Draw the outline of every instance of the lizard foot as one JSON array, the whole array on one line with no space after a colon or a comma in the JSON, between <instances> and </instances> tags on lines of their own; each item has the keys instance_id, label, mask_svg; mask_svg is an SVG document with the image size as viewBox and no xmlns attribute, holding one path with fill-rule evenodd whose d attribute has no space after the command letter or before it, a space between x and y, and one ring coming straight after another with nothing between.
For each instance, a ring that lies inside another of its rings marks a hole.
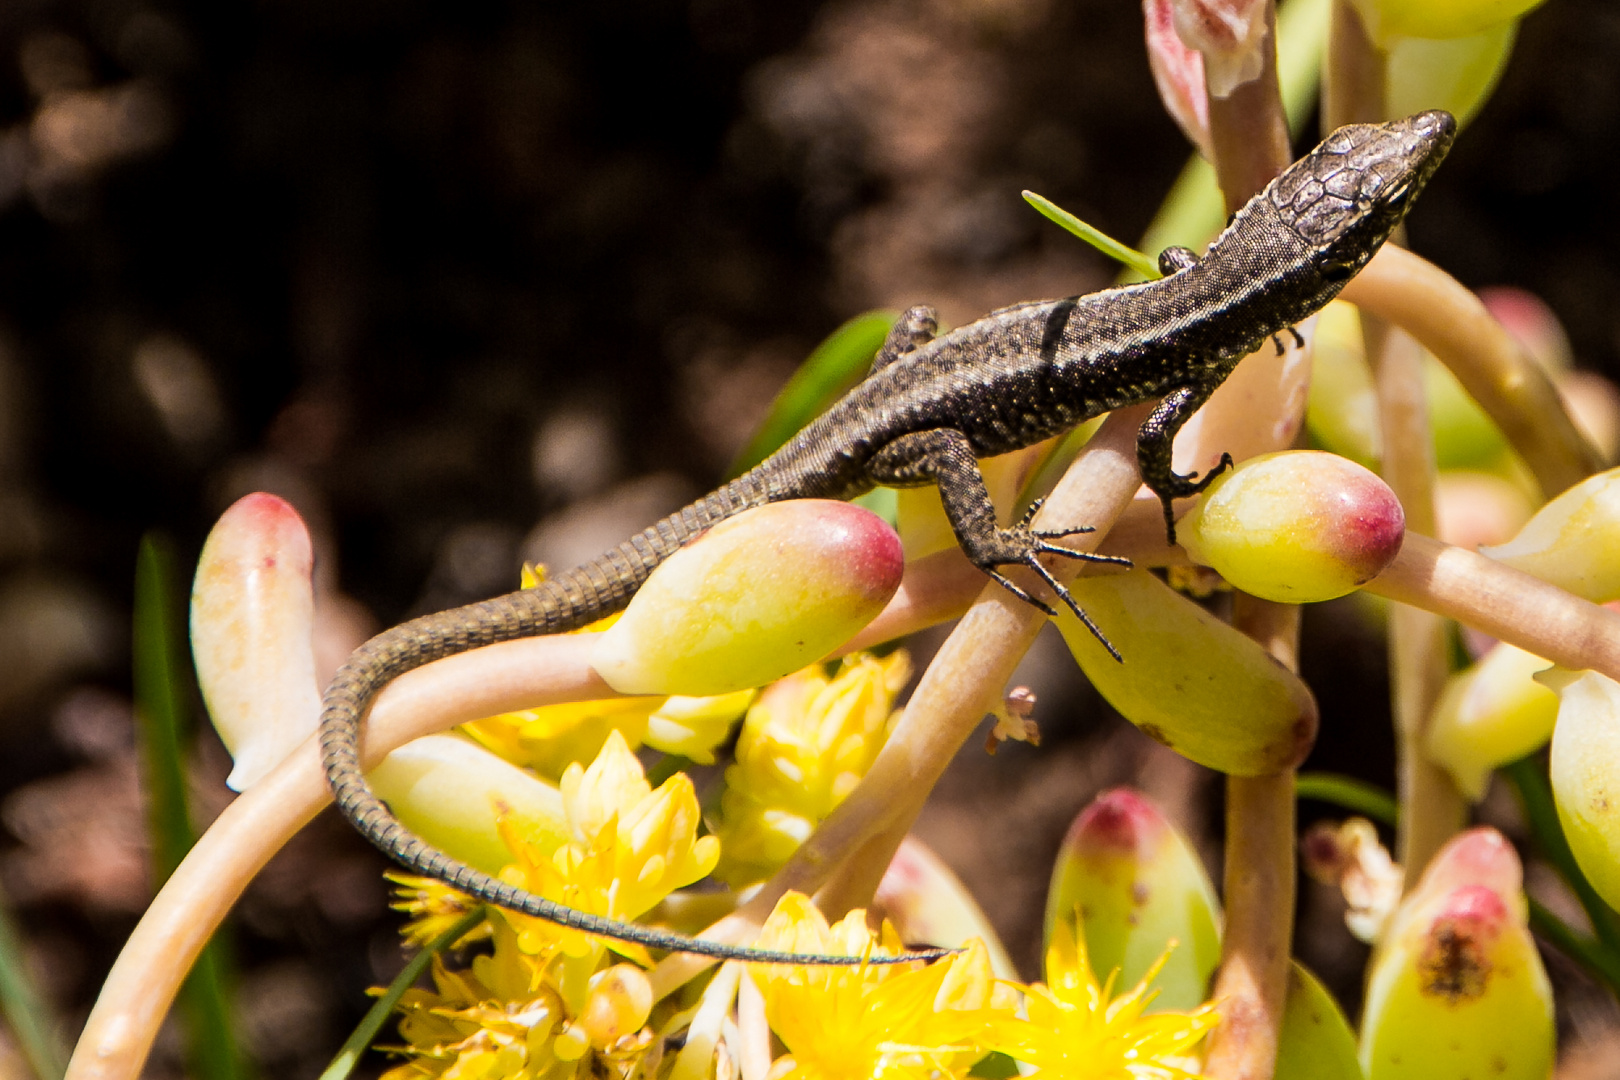
<instances>
[{"instance_id":1,"label":"lizard foot","mask_svg":"<svg viewBox=\"0 0 1620 1080\"><path fill-rule=\"evenodd\" d=\"M1110 563L1129 567L1134 564L1128 558L1092 554L1046 543L1051 540L1062 539L1069 536L1095 533L1095 526L1079 526L1058 530L1032 530L1028 527L1047 499L1044 495L1033 501L1016 525L1008 532L1013 535L1009 537L1016 545L1019 536L1026 535L1032 540L1031 547L1038 552L1056 554L1088 561Z\"/></svg>"},{"instance_id":2,"label":"lizard foot","mask_svg":"<svg viewBox=\"0 0 1620 1080\"><path fill-rule=\"evenodd\" d=\"M986 574L1014 596L1053 617L1058 613L1053 606L1034 596L1001 573L997 567L1016 563L1027 566L1042 579L1057 598L1067 606L1116 661L1123 661L1122 656L1079 604L1065 585L1057 580L1039 559L1040 554L1052 554L1089 561L1131 566L1131 560L1116 556L1104 556L1076 550L1050 543L1043 533L1030 531L1024 525L1014 529L1002 530L998 536L1000 550L995 557L986 557L979 565Z\"/></svg>"},{"instance_id":3,"label":"lizard foot","mask_svg":"<svg viewBox=\"0 0 1620 1080\"><path fill-rule=\"evenodd\" d=\"M1220 461L1200 479L1196 473L1184 476L1171 472L1168 482L1155 489L1155 493L1160 497L1166 524L1168 543L1173 546L1176 542L1176 534L1173 507L1173 499L1199 495L1208 488L1213 481L1235 463L1229 453L1223 453Z\"/></svg>"}]
</instances>

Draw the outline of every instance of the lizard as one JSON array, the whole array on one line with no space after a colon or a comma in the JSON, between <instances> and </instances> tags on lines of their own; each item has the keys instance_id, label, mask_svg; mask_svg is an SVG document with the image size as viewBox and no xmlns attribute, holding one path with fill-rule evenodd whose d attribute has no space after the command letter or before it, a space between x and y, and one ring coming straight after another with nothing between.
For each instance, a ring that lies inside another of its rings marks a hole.
<instances>
[{"instance_id":1,"label":"lizard","mask_svg":"<svg viewBox=\"0 0 1620 1080\"><path fill-rule=\"evenodd\" d=\"M1106 644L1108 640L1039 560L1042 554L1104 560L1053 542L1087 529L1032 530L1033 510L1011 527L1000 527L977 460L1029 446L1110 410L1158 400L1139 430L1136 456L1145 485L1161 500L1169 541L1175 543L1173 500L1198 494L1232 462L1228 454L1201 478L1172 471L1173 436L1245 356L1328 304L1389 237L1449 149L1457 128L1452 115L1436 109L1390 123L1340 127L1238 210L1201 258L1187 248L1169 247L1158 257L1163 278L1063 299L1016 304L939 336L932 309L914 306L895 324L865 379L759 465L585 565L510 594L412 620L381 633L356 650L325 691L320 727L323 764L338 806L349 821L397 862L481 900L598 936L716 958L768 963L853 964L933 959L953 950L918 950L891 957L854 957L780 952L707 941L571 909L470 868L411 834L368 787L359 764L359 723L373 699L393 678L434 660L501 641L573 630L622 609L660 561L720 521L766 503L797 498L849 499L877 486L937 485L953 531L969 560L1014 595L1051 615L1054 607L1002 575L1002 566L1025 565Z\"/></svg>"}]
</instances>

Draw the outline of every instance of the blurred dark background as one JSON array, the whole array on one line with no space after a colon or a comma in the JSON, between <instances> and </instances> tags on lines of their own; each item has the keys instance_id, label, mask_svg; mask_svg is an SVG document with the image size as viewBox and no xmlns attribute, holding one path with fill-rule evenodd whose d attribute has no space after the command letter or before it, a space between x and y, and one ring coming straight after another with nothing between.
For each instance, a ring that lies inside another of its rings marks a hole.
<instances>
[{"instance_id":1,"label":"blurred dark background","mask_svg":"<svg viewBox=\"0 0 1620 1080\"><path fill-rule=\"evenodd\" d=\"M1189 151L1154 97L1135 4L1082 0L602 0L532 4L288 0L241 6L137 0L16 0L0 9L0 792L0 877L18 907L48 995L75 1029L148 894L129 730L128 630L136 543L146 529L164 529L189 565L215 516L241 493L268 488L293 500L317 534L327 665L370 628L512 587L521 559L574 562L712 485L794 365L842 319L868 308L931 301L955 324L1007 301L1099 288L1112 269L1022 206L1018 190L1032 187L1126 240L1139 236ZM1500 90L1459 144L1411 220L1412 245L1472 285L1517 284L1543 297L1566 323L1581 365L1614 375L1620 355L1620 205L1620 10L1605 0L1552 0L1528 18ZM1105 783L1140 782L1216 852L1218 787L1160 755L1102 708L1060 652L1043 646L1029 665L1047 743L987 758L971 747L922 828L975 890L1032 976L1046 869L1068 819ZM236 923L246 1041L266 1073L313 1076L399 958L373 854L323 819L254 887ZM1352 611L1311 616L1306 668L1324 703L1323 738L1312 764L1391 782L1382 643ZM1362 957L1328 913L1304 948L1353 1001ZM199 806L222 805L223 750L199 738ZM153 1075L174 1075L178 1044L169 1040ZM21 1075L14 1058L0 1052L0 1076Z\"/></svg>"}]
</instances>

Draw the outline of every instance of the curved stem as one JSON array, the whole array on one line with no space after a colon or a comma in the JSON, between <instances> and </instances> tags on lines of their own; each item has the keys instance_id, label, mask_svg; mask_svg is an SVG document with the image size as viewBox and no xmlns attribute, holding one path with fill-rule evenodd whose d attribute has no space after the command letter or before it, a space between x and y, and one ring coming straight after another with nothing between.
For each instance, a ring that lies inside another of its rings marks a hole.
<instances>
[{"instance_id":1,"label":"curved stem","mask_svg":"<svg viewBox=\"0 0 1620 1080\"><path fill-rule=\"evenodd\" d=\"M1553 496L1606 466L1602 456L1576 428L1546 373L1527 356L1521 346L1487 311L1477 296L1440 268L1402 248L1387 244L1362 272L1345 287L1342 298L1401 327L1445 363L1523 457L1546 495Z\"/></svg>"},{"instance_id":2,"label":"curved stem","mask_svg":"<svg viewBox=\"0 0 1620 1080\"><path fill-rule=\"evenodd\" d=\"M132 1080L140 1074L152 1042L180 984L204 944L259 868L331 799L313 735L272 772L229 805L186 856L152 902L113 965L68 1066L69 1080ZM588 665L591 637L580 635L543 638L494 646L447 659L400 677L382 693L367 720L364 757L369 765L411 739L489 715L542 703L615 696ZM531 665L537 651L549 661L539 678Z\"/></svg>"}]
</instances>

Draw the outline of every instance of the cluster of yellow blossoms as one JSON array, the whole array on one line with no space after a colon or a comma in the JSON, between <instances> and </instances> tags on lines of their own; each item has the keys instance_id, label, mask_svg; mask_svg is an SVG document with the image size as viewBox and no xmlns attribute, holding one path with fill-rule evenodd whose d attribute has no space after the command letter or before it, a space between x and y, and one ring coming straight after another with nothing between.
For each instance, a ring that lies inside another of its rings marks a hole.
<instances>
[{"instance_id":1,"label":"cluster of yellow blossoms","mask_svg":"<svg viewBox=\"0 0 1620 1080\"><path fill-rule=\"evenodd\" d=\"M1152 973L1132 991L1110 1000L1111 981L1099 986L1072 922L1059 922L1047 959L1047 985L997 980L981 942L932 964L815 967L728 965L660 995L648 973L653 961L639 947L607 942L517 913L492 909L457 943L474 956L463 969L433 959L434 990L410 989L400 1002L401 1063L384 1080L556 1080L591 1077L694 1079L740 1075L760 1080L961 1077L996 1052L1058 1077L1171 1080L1193 1074L1191 1051L1216 1020L1209 1008L1144 1016ZM862 777L888 734L895 696L910 674L906 654L852 656L835 672L812 666L753 696L564 706L483 720L469 733L485 746L558 781L568 840L527 837L516 814L502 819L502 836L513 854L504 879L579 910L625 920L657 919L694 931L737 902L734 892L675 892L713 874L741 887L767 878ZM830 926L808 899L790 892L778 905L758 940L763 948L868 956L902 951L892 926L875 935L859 910ZM651 745L705 762L746 708L737 754L707 833L692 780L678 771L653 788L631 744ZM434 881L400 876L406 941L418 947L444 934L471 911L470 901ZM677 717L655 737L650 717ZM588 768L564 755L595 755Z\"/></svg>"}]
</instances>

